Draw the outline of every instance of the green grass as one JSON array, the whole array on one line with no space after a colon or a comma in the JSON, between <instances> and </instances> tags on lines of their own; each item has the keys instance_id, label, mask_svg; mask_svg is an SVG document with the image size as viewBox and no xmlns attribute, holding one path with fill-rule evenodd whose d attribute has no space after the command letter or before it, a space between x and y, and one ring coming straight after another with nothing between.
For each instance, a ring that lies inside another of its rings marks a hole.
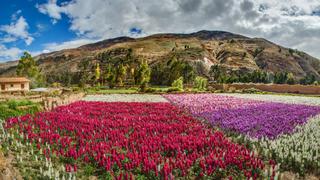
<instances>
[{"instance_id":1,"label":"green grass","mask_svg":"<svg viewBox=\"0 0 320 180\"><path fill-rule=\"evenodd\" d=\"M32 101L24 100L9 100L11 101L1 102L0 105L0 119L4 120L10 117L20 116L22 115L29 114L33 114L41 110L41 108L40 104L31 102Z\"/></svg>"}]
</instances>

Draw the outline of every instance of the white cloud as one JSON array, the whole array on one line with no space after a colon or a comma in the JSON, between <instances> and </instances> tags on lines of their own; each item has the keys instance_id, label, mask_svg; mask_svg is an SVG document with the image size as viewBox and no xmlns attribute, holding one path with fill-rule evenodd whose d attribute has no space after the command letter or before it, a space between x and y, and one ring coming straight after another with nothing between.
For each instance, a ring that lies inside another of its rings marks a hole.
<instances>
[{"instance_id":1,"label":"white cloud","mask_svg":"<svg viewBox=\"0 0 320 180\"><path fill-rule=\"evenodd\" d=\"M11 42L7 40L19 39L23 39L27 45L29 45L33 42L34 38L29 34L28 29L28 24L23 16L20 16L20 17L9 25L4 25L0 26L0 31L2 31L6 33L6 37L1 41L6 42Z\"/></svg>"},{"instance_id":2,"label":"white cloud","mask_svg":"<svg viewBox=\"0 0 320 180\"><path fill-rule=\"evenodd\" d=\"M0 45L0 61L13 60L14 60L18 59L21 54L24 51L20 49L15 47L9 48L8 48L5 46L1 44Z\"/></svg>"},{"instance_id":3,"label":"white cloud","mask_svg":"<svg viewBox=\"0 0 320 180\"><path fill-rule=\"evenodd\" d=\"M318 44L310 44L320 42L320 24L320 16L313 15L315 10L320 10L320 5L319 0L285 0L281 1L277 0L189 0L151 0L147 1L143 0L73 0L69 2L58 4L56 0L50 0L47 4L37 5L40 12L48 15L55 21L61 20L63 14L67 15L71 21L70 30L74 31L81 38L110 38L119 36L130 35L129 29L134 27L141 28L144 33L140 35L148 35L156 33L167 33L165 32L183 33L192 32L200 30L223 30L246 35L265 38L285 46L295 48L299 48L320 58L320 51L315 48ZM298 42L297 38L303 40Z\"/></svg>"},{"instance_id":4,"label":"white cloud","mask_svg":"<svg viewBox=\"0 0 320 180\"><path fill-rule=\"evenodd\" d=\"M43 5L36 4L36 7L41 13L46 14L53 18L52 23L54 24L59 20L61 19L62 8L57 5L57 0L48 0L50 1L46 4L41 4Z\"/></svg>"},{"instance_id":5,"label":"white cloud","mask_svg":"<svg viewBox=\"0 0 320 180\"><path fill-rule=\"evenodd\" d=\"M41 52L46 53L54 51L58 51L63 49L67 49L76 48L83 45L96 42L99 40L87 39L76 39L74 40L68 41L61 43L49 43L44 45L44 50Z\"/></svg>"}]
</instances>

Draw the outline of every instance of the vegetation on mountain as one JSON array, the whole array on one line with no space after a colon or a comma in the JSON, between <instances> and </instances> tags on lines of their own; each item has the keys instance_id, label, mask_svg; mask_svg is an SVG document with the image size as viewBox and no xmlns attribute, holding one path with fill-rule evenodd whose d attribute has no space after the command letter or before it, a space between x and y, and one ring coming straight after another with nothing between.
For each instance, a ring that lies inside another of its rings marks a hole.
<instances>
[{"instance_id":1,"label":"vegetation on mountain","mask_svg":"<svg viewBox=\"0 0 320 180\"><path fill-rule=\"evenodd\" d=\"M147 63L150 69L150 79L149 83L152 85L169 86L177 79L182 76L185 84L193 84L196 76L204 77L211 81L219 83L231 83L240 82L292 84L298 83L305 84L313 84L320 80L320 61L303 52L279 46L262 38L250 38L243 36L226 32L216 31L199 31L199 32L188 34L159 34L136 39L125 37L120 37L82 46L78 48L59 51L40 55L33 58L36 63L31 61L30 64L37 64L39 72L43 74L47 84L58 82L65 86L76 85L82 86L99 84L110 87L132 85L140 86L137 78L138 70L143 61ZM16 61L11 64L0 64L0 75L4 76L13 75L17 73L24 75L29 74L21 70L21 65L15 65ZM99 67L100 77L96 79L97 64ZM31 67L29 75L33 75L32 71L36 70ZM28 55L23 58L30 58Z\"/></svg>"}]
</instances>

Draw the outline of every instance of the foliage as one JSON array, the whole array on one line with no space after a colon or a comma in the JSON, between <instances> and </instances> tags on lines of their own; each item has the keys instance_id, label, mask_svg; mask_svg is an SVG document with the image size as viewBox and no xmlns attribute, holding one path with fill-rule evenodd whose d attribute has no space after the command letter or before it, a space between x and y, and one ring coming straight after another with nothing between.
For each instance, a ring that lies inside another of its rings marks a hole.
<instances>
[{"instance_id":1,"label":"foliage","mask_svg":"<svg viewBox=\"0 0 320 180\"><path fill-rule=\"evenodd\" d=\"M137 82L140 86L141 91L145 91L147 87L150 80L150 77L151 71L148 65L147 61L143 61L140 66L137 72L136 78L137 80Z\"/></svg>"},{"instance_id":2,"label":"foliage","mask_svg":"<svg viewBox=\"0 0 320 180\"><path fill-rule=\"evenodd\" d=\"M277 84L283 84L287 83L288 77L288 73L286 72L277 72L276 74L275 72L274 79L274 83Z\"/></svg>"},{"instance_id":3,"label":"foliage","mask_svg":"<svg viewBox=\"0 0 320 180\"><path fill-rule=\"evenodd\" d=\"M208 81L207 78L203 78L203 77L198 76L195 78L194 87L195 88L199 90L206 90L207 88Z\"/></svg>"},{"instance_id":4,"label":"foliage","mask_svg":"<svg viewBox=\"0 0 320 180\"><path fill-rule=\"evenodd\" d=\"M304 85L309 85L313 84L316 80L316 77L315 76L311 74L307 74L307 76L306 76L300 80L300 83Z\"/></svg>"},{"instance_id":5,"label":"foliage","mask_svg":"<svg viewBox=\"0 0 320 180\"><path fill-rule=\"evenodd\" d=\"M227 70L226 68L216 64L217 65L212 65L209 72L210 78L214 81L218 83L251 83L249 82L256 83L272 83L272 82L276 84L295 84L296 82L293 74L292 73L282 72L277 72L274 74L259 70L255 70L250 72L239 70ZM315 80L315 76L309 75L299 81L302 84L312 84Z\"/></svg>"},{"instance_id":6,"label":"foliage","mask_svg":"<svg viewBox=\"0 0 320 180\"><path fill-rule=\"evenodd\" d=\"M291 85L295 84L295 82L294 75L292 73L288 73L286 83Z\"/></svg>"},{"instance_id":7,"label":"foliage","mask_svg":"<svg viewBox=\"0 0 320 180\"><path fill-rule=\"evenodd\" d=\"M97 63L95 71L95 80L98 81L100 80L101 72L99 63Z\"/></svg>"},{"instance_id":8,"label":"foliage","mask_svg":"<svg viewBox=\"0 0 320 180\"><path fill-rule=\"evenodd\" d=\"M40 111L41 108L39 104L26 100L18 100L20 101L15 100L11 100L9 101L0 103L0 119L6 119L10 117L18 116L26 114L33 114L36 112ZM23 107L25 108L20 108Z\"/></svg>"},{"instance_id":9,"label":"foliage","mask_svg":"<svg viewBox=\"0 0 320 180\"><path fill-rule=\"evenodd\" d=\"M256 83L267 83L271 82L270 78L270 74L267 73L259 70L255 70L251 72L245 72L247 71L242 72L241 70L237 71L229 71L225 68L221 66L216 64L217 65L212 65L210 69L209 74L212 79L218 83L239 83L237 82L247 83L251 82Z\"/></svg>"},{"instance_id":10,"label":"foliage","mask_svg":"<svg viewBox=\"0 0 320 180\"><path fill-rule=\"evenodd\" d=\"M28 52L24 52L23 57L22 55L17 66L16 73L19 76L23 76L27 77L31 79L31 87L39 87L44 85L45 81L43 75L41 74L37 64L36 65L36 61L33 58Z\"/></svg>"},{"instance_id":11,"label":"foliage","mask_svg":"<svg viewBox=\"0 0 320 180\"><path fill-rule=\"evenodd\" d=\"M182 60L177 59L175 55L168 60L164 62L160 62L152 66L151 75L151 84L156 85L171 85L173 81L182 76L184 79L185 83L192 83L195 77L195 73L194 69L189 63Z\"/></svg>"},{"instance_id":12,"label":"foliage","mask_svg":"<svg viewBox=\"0 0 320 180\"><path fill-rule=\"evenodd\" d=\"M174 81L171 86L173 88L175 88L180 91L183 91L183 77L180 77Z\"/></svg>"},{"instance_id":13,"label":"foliage","mask_svg":"<svg viewBox=\"0 0 320 180\"><path fill-rule=\"evenodd\" d=\"M250 88L246 89L243 89L242 92L243 93L253 94L261 92L261 90L254 88Z\"/></svg>"},{"instance_id":14,"label":"foliage","mask_svg":"<svg viewBox=\"0 0 320 180\"><path fill-rule=\"evenodd\" d=\"M141 60L135 57L133 53L132 49L118 48L119 49L110 50L100 53L96 56L97 61L98 60L101 65L101 73L102 75L101 82L103 85L106 81L108 83L109 87L113 88L115 86L122 86L126 84L130 85L134 85L137 84L135 77L137 73L137 71L136 71L139 67L141 63Z\"/></svg>"}]
</instances>

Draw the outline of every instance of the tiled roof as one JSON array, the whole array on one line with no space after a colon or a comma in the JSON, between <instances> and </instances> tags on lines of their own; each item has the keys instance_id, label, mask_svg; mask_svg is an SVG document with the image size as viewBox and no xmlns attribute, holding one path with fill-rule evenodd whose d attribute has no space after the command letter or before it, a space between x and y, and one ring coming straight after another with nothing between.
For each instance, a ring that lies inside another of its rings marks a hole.
<instances>
[{"instance_id":1,"label":"tiled roof","mask_svg":"<svg viewBox=\"0 0 320 180\"><path fill-rule=\"evenodd\" d=\"M0 83L13 83L26 82L30 82L30 80L24 77L0 77Z\"/></svg>"}]
</instances>

